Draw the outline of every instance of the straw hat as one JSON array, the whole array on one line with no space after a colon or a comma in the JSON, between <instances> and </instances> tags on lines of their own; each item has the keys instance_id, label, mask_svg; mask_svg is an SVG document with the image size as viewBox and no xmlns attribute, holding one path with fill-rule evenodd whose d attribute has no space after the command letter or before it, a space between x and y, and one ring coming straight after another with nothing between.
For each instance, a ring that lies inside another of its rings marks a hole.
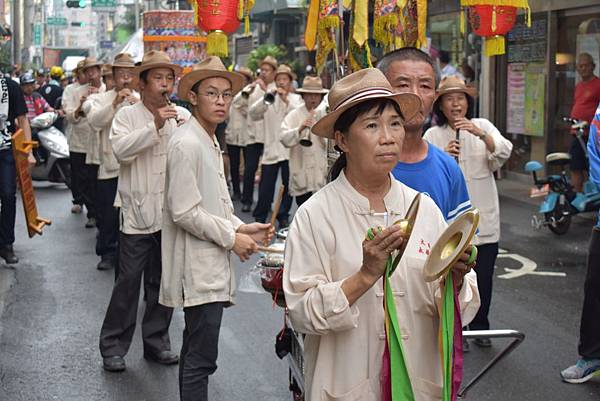
<instances>
[{"instance_id":1,"label":"straw hat","mask_svg":"<svg viewBox=\"0 0 600 401\"><path fill-rule=\"evenodd\" d=\"M277 70L278 66L278 62L277 61L274 57L270 56L267 56L260 62L259 67L263 65L263 64L267 64L273 67L273 69Z\"/></svg>"},{"instance_id":2,"label":"straw hat","mask_svg":"<svg viewBox=\"0 0 600 401\"><path fill-rule=\"evenodd\" d=\"M253 74L251 70L249 68L245 67L241 66L243 67L239 67L236 72L245 76L248 80L252 80L253 78Z\"/></svg>"},{"instance_id":3,"label":"straw hat","mask_svg":"<svg viewBox=\"0 0 600 401\"><path fill-rule=\"evenodd\" d=\"M469 96L473 98L477 96L477 90L473 87L467 86L463 80L456 76L448 76L441 81L438 88L435 101L437 102L443 95L451 93L464 93Z\"/></svg>"},{"instance_id":4,"label":"straw hat","mask_svg":"<svg viewBox=\"0 0 600 401\"><path fill-rule=\"evenodd\" d=\"M302 94L308 93L317 94L327 94L329 91L323 88L322 81L320 77L306 76L303 81L302 88L296 90L297 93Z\"/></svg>"},{"instance_id":5,"label":"straw hat","mask_svg":"<svg viewBox=\"0 0 600 401\"><path fill-rule=\"evenodd\" d=\"M84 60L80 60L77 64L76 68L73 69L73 74L76 75L82 70L84 65L85 65L85 58Z\"/></svg>"},{"instance_id":6,"label":"straw hat","mask_svg":"<svg viewBox=\"0 0 600 401\"><path fill-rule=\"evenodd\" d=\"M312 128L312 132L316 135L328 138L334 139L334 127L335 123L342 113L352 107L365 101L376 99L390 99L394 101L399 105L404 121L409 121L421 110L422 102L419 96L411 93L402 93L396 94L385 76L380 70L373 68L367 68L356 72L349 75L336 82L333 86L328 95L328 102L332 111L318 121Z\"/></svg>"},{"instance_id":7,"label":"straw hat","mask_svg":"<svg viewBox=\"0 0 600 401\"><path fill-rule=\"evenodd\" d=\"M94 57L88 57L83 60L83 64L81 68L82 72L84 72L89 68L93 67L97 67L101 69L103 64L100 62ZM78 66L79 68L79 63Z\"/></svg>"},{"instance_id":8,"label":"straw hat","mask_svg":"<svg viewBox=\"0 0 600 401\"><path fill-rule=\"evenodd\" d=\"M143 58L139 66L135 67L134 74L139 76L142 72L148 70L156 68L168 68L173 70L176 76L180 73L182 69L179 65L172 63L170 58L165 52L161 51L154 50L150 50L144 54Z\"/></svg>"},{"instance_id":9,"label":"straw hat","mask_svg":"<svg viewBox=\"0 0 600 401\"><path fill-rule=\"evenodd\" d=\"M135 66L135 62L131 55L128 53L120 53L115 56L114 61L112 65L113 68L117 67L120 68L134 68Z\"/></svg>"},{"instance_id":10,"label":"straw hat","mask_svg":"<svg viewBox=\"0 0 600 401\"><path fill-rule=\"evenodd\" d=\"M297 77L296 75L288 65L282 64L277 67L276 71L275 76L276 77L281 74L287 74L293 82Z\"/></svg>"},{"instance_id":11,"label":"straw hat","mask_svg":"<svg viewBox=\"0 0 600 401\"><path fill-rule=\"evenodd\" d=\"M188 100L188 93L194 85L198 82L208 78L219 77L225 78L231 82L233 95L238 92L245 86L245 80L243 76L235 72L230 72L223 64L219 57L212 56L205 59L201 62L193 66L192 71L183 76L179 83L178 90L178 97L183 100Z\"/></svg>"},{"instance_id":12,"label":"straw hat","mask_svg":"<svg viewBox=\"0 0 600 401\"><path fill-rule=\"evenodd\" d=\"M111 64L103 64L101 70L101 75L104 76L111 76L113 75L112 66Z\"/></svg>"}]
</instances>

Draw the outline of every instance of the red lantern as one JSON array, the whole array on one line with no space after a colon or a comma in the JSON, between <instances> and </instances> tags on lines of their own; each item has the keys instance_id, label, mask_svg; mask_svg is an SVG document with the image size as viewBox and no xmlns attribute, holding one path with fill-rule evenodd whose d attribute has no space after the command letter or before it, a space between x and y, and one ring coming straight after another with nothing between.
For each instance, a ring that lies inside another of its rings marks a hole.
<instances>
[{"instance_id":1,"label":"red lantern","mask_svg":"<svg viewBox=\"0 0 600 401\"><path fill-rule=\"evenodd\" d=\"M527 10L527 22L530 27L530 11L527 0L461 0L461 5L468 8L468 16L471 27L474 33L485 38L484 49L484 54L487 56L499 55L505 53L505 40L503 35L507 34L515 24L517 16L517 8L523 8Z\"/></svg>"},{"instance_id":2,"label":"red lantern","mask_svg":"<svg viewBox=\"0 0 600 401\"><path fill-rule=\"evenodd\" d=\"M216 56L227 57L228 53L227 33L234 33L238 28L240 24L238 17L239 0L197 0L197 6L198 24L202 30L208 33L207 40L207 54Z\"/></svg>"}]
</instances>

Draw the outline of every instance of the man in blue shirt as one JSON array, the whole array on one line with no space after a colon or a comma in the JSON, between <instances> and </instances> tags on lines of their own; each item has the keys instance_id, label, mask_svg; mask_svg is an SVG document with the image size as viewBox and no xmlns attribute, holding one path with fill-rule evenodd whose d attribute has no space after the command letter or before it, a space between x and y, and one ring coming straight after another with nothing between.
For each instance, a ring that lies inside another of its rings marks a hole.
<instances>
[{"instance_id":1,"label":"man in blue shirt","mask_svg":"<svg viewBox=\"0 0 600 401\"><path fill-rule=\"evenodd\" d=\"M590 242L587 263L587 273L584 288L584 300L580 325L580 336L578 350L580 357L575 364L561 372L561 376L564 381L571 383L583 383L595 376L600 377L600 213L599 211L597 225L593 228ZM600 104L590 127L588 143L587 147L588 151L590 179L600 190Z\"/></svg>"},{"instance_id":2,"label":"man in blue shirt","mask_svg":"<svg viewBox=\"0 0 600 401\"><path fill-rule=\"evenodd\" d=\"M431 112L436 93L437 79L433 60L427 53L415 48L401 48L385 55L378 64L378 68L385 74L396 92L410 92L419 95L423 101L423 110L410 121L405 122L405 136L400 161L392 172L396 179L415 190L428 194L440 209L448 223L465 211L471 208L471 204L463 175L456 161L443 151L422 139L425 123Z\"/></svg>"}]
</instances>

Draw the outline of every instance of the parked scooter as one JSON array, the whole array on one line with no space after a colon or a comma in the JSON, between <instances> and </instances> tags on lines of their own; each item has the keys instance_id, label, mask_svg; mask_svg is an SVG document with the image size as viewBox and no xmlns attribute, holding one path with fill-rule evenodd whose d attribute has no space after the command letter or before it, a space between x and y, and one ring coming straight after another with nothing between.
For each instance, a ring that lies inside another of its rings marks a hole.
<instances>
[{"instance_id":1,"label":"parked scooter","mask_svg":"<svg viewBox=\"0 0 600 401\"><path fill-rule=\"evenodd\" d=\"M579 193L575 192L565 171L565 166L570 163L571 157L569 153L551 153L546 156L546 163L550 166L559 166L562 170L559 175L550 175L544 178L538 178L536 172L543 169L543 165L537 161L529 161L525 166L525 171L532 173L535 186L531 192L531 197L545 196L544 200L540 206L539 213L543 215L543 220L536 215L532 216L532 226L539 230L546 225L554 234L561 235L567 233L570 226L572 216L579 213L596 211L600 209L600 191L593 182L587 181L584 185L583 192ZM587 122L564 118L565 121L570 122L580 143L587 155L587 151L583 137L587 126Z\"/></svg>"},{"instance_id":2,"label":"parked scooter","mask_svg":"<svg viewBox=\"0 0 600 401\"><path fill-rule=\"evenodd\" d=\"M70 189L71 183L71 176L69 154L69 148L66 136L53 125L59 115L54 112L47 112L39 115L31 120L30 125L33 131L37 131L33 139L39 142L39 147L33 151L37 161L36 165L31 170L31 176L33 180L40 181L48 181L56 183L65 183Z\"/></svg>"}]
</instances>

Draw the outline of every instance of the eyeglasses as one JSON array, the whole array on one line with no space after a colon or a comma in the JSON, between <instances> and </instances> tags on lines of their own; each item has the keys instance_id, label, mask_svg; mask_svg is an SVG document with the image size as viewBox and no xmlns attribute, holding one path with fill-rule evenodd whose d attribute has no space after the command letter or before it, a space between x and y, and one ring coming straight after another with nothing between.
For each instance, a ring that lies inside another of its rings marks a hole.
<instances>
[{"instance_id":1,"label":"eyeglasses","mask_svg":"<svg viewBox=\"0 0 600 401\"><path fill-rule=\"evenodd\" d=\"M216 103L221 96L224 102L228 102L232 101L233 95L231 92L222 92L208 91L204 93L198 93L201 95L208 97L209 100Z\"/></svg>"}]
</instances>

